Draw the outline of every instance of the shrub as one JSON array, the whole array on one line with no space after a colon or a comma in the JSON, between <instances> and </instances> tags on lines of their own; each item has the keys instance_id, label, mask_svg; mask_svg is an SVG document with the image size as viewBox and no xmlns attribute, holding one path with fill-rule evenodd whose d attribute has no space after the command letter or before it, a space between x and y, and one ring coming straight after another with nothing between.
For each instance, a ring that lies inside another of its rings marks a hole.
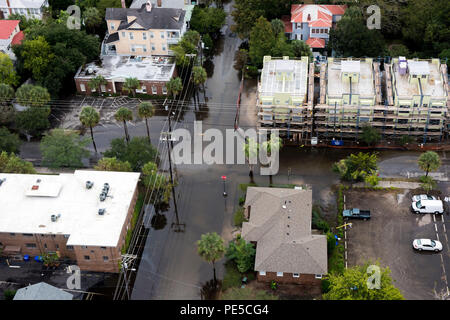
<instances>
[{"instance_id":1,"label":"shrub","mask_svg":"<svg viewBox=\"0 0 450 320\"><path fill-rule=\"evenodd\" d=\"M242 279L240 278L242 277L238 270L236 264L232 261L230 260L225 263L225 272L224 277L222 283L222 291L225 291L230 288L235 287L239 287L241 284Z\"/></svg>"},{"instance_id":2,"label":"shrub","mask_svg":"<svg viewBox=\"0 0 450 320\"><path fill-rule=\"evenodd\" d=\"M242 227L242 223L247 221L244 214L244 209L245 208L241 207L234 213L234 218L233 216L234 221L234 225L237 227Z\"/></svg>"},{"instance_id":3,"label":"shrub","mask_svg":"<svg viewBox=\"0 0 450 320\"><path fill-rule=\"evenodd\" d=\"M336 242L335 235L331 232L327 232L327 249L328 255L331 255L336 246Z\"/></svg>"},{"instance_id":4,"label":"shrub","mask_svg":"<svg viewBox=\"0 0 450 320\"><path fill-rule=\"evenodd\" d=\"M330 230L330 226L329 225L321 216L320 206L314 205L312 211L312 226L315 230L316 229L323 231L325 233L326 233Z\"/></svg>"},{"instance_id":5,"label":"shrub","mask_svg":"<svg viewBox=\"0 0 450 320\"><path fill-rule=\"evenodd\" d=\"M322 279L321 284L322 293L326 293L329 292L330 288L330 283L329 279Z\"/></svg>"},{"instance_id":6,"label":"shrub","mask_svg":"<svg viewBox=\"0 0 450 320\"><path fill-rule=\"evenodd\" d=\"M14 297L16 293L16 290L10 290L8 289L4 291L3 296L4 294L4 299L7 300L13 300Z\"/></svg>"}]
</instances>

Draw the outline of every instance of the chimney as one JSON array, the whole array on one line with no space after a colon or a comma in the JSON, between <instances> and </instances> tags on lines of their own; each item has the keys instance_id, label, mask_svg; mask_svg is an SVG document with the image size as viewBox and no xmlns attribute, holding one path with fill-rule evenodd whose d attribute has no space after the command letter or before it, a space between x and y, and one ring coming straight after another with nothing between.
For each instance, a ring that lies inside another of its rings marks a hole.
<instances>
[{"instance_id":1,"label":"chimney","mask_svg":"<svg viewBox=\"0 0 450 320\"><path fill-rule=\"evenodd\" d=\"M150 1L147 1L146 6L146 10L147 12L151 12L152 8L152 5Z\"/></svg>"},{"instance_id":2,"label":"chimney","mask_svg":"<svg viewBox=\"0 0 450 320\"><path fill-rule=\"evenodd\" d=\"M157 5L158 7L162 7L162 0L157 0Z\"/></svg>"},{"instance_id":3,"label":"chimney","mask_svg":"<svg viewBox=\"0 0 450 320\"><path fill-rule=\"evenodd\" d=\"M121 0L121 2L122 8L126 8L125 0Z\"/></svg>"}]
</instances>

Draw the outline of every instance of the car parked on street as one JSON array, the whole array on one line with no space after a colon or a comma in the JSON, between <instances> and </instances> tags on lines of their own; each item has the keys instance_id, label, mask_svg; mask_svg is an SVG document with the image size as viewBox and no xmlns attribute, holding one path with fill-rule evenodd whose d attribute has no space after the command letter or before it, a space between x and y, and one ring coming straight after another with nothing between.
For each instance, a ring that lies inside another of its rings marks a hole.
<instances>
[{"instance_id":1,"label":"car parked on street","mask_svg":"<svg viewBox=\"0 0 450 320\"><path fill-rule=\"evenodd\" d=\"M417 214L420 213L427 213L442 214L444 211L443 206L443 202L440 200L418 200L420 201L412 202L411 207L413 212Z\"/></svg>"},{"instance_id":2,"label":"car parked on street","mask_svg":"<svg viewBox=\"0 0 450 320\"><path fill-rule=\"evenodd\" d=\"M361 210L357 208L355 208L351 209L343 210L343 217L346 219L352 218L355 219L361 219L365 220L370 219L371 215L370 210Z\"/></svg>"},{"instance_id":3,"label":"car parked on street","mask_svg":"<svg viewBox=\"0 0 450 320\"><path fill-rule=\"evenodd\" d=\"M437 198L436 197L424 194L420 194L422 195L414 195L412 198L412 202L416 202L422 200L437 200Z\"/></svg>"},{"instance_id":4,"label":"car parked on street","mask_svg":"<svg viewBox=\"0 0 450 320\"><path fill-rule=\"evenodd\" d=\"M425 239L415 239L413 242L413 247L415 250L422 251L432 251L437 252L441 251L443 247L441 242L437 240Z\"/></svg>"}]
</instances>

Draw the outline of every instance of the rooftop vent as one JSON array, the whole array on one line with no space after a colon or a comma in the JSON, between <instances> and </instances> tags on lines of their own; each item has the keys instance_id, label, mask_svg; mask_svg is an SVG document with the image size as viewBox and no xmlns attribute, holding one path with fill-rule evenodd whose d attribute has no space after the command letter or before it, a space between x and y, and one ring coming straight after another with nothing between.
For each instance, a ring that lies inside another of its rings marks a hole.
<instances>
[{"instance_id":1,"label":"rooftop vent","mask_svg":"<svg viewBox=\"0 0 450 320\"><path fill-rule=\"evenodd\" d=\"M91 189L93 187L94 183L90 181L86 181L86 189Z\"/></svg>"},{"instance_id":2,"label":"rooftop vent","mask_svg":"<svg viewBox=\"0 0 450 320\"><path fill-rule=\"evenodd\" d=\"M6 178L2 178L4 179L0 179L0 187L2 185L5 180L6 182Z\"/></svg>"},{"instance_id":3,"label":"rooftop vent","mask_svg":"<svg viewBox=\"0 0 450 320\"><path fill-rule=\"evenodd\" d=\"M31 189L34 190L38 190L39 188L39 186L37 185L33 185Z\"/></svg>"},{"instance_id":4,"label":"rooftop vent","mask_svg":"<svg viewBox=\"0 0 450 320\"><path fill-rule=\"evenodd\" d=\"M56 222L61 216L61 214L57 214L59 215L51 215L51 220L52 222Z\"/></svg>"},{"instance_id":5,"label":"rooftop vent","mask_svg":"<svg viewBox=\"0 0 450 320\"><path fill-rule=\"evenodd\" d=\"M106 211L106 209L104 208L102 208L98 210L98 214L100 215L104 215Z\"/></svg>"}]
</instances>

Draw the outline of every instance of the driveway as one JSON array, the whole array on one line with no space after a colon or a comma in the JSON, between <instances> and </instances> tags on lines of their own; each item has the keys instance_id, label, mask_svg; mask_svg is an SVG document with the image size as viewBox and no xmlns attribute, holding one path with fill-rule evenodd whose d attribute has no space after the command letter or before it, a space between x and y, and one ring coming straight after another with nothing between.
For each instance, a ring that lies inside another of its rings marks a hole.
<instances>
[{"instance_id":1,"label":"driveway","mask_svg":"<svg viewBox=\"0 0 450 320\"><path fill-rule=\"evenodd\" d=\"M346 208L354 207L371 210L372 218L367 221L352 221L353 227L347 230L348 246L348 261L349 267L356 265L363 264L368 261L379 261L382 266L388 266L391 270L391 275L396 285L402 292L405 298L417 300L428 299L436 299L435 292L448 292L447 272L450 272L448 235L447 234L449 217L447 212L441 216L428 215L415 215L410 210L412 192L408 190L403 190L398 193L381 191L352 191L346 192ZM439 253L423 253L415 252L412 248L412 241L416 238L424 238L439 239L443 244L443 251Z\"/></svg>"}]
</instances>

